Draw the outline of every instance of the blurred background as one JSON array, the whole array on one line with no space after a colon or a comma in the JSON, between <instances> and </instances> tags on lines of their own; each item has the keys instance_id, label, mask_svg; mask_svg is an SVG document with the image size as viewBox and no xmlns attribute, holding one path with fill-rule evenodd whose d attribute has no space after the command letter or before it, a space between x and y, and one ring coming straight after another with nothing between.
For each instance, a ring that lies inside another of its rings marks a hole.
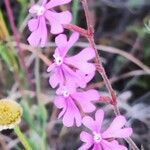
<instances>
[{"instance_id":1,"label":"blurred background","mask_svg":"<svg viewBox=\"0 0 150 150\"><path fill-rule=\"evenodd\" d=\"M17 101L21 104L24 110L22 121L20 125L20 129L27 138L32 150L77 150L82 143L80 142L79 135L83 127L77 128L67 128L63 126L61 121L57 119L58 110L56 108L53 104L53 100L56 92L49 86L48 81L49 74L46 72L49 59L51 59L54 49L54 36L50 35L48 47L41 49L36 49L30 46L27 42L27 38L30 33L27 26L27 23L30 17L28 13L28 10L32 4L37 1L31 0L10 0L14 15L14 20L18 31L17 38L19 42L19 48L14 37L5 5L4 0L0 0L0 5L0 98L8 97ZM150 67L150 0L87 0L92 13L93 23L95 26L95 39L99 53L102 58L104 66L112 84L117 93L119 106L122 114L126 116L128 120L128 125L133 127L134 133L132 137L140 149L150 150ZM0 133L0 150L23 150L24 148L20 141L13 130L5 130ZM81 27L86 28L86 23L83 9L81 3L77 0L73 0L71 4L63 6L57 8L58 11L69 9L73 14L74 18L72 23L79 25ZM101 77L97 74L93 80L89 84L87 88L94 87L103 95L108 95L107 91ZM105 109L106 115L104 126L108 125L114 116L114 115L111 105L98 103L97 107ZM84 37L81 37L79 42L76 45L76 49L71 50L73 54L76 50L80 50L89 44ZM72 32L65 31L68 35Z\"/></svg>"}]
</instances>

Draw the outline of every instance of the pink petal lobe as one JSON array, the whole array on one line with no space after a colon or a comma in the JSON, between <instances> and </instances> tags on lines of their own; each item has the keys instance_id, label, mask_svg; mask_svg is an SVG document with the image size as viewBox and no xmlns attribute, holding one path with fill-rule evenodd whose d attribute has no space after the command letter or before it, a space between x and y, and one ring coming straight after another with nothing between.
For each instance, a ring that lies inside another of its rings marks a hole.
<instances>
[{"instance_id":1,"label":"pink petal lobe","mask_svg":"<svg viewBox=\"0 0 150 150\"><path fill-rule=\"evenodd\" d=\"M70 0L50 0L46 5L47 10L48 9L61 5L66 4L72 1Z\"/></svg>"},{"instance_id":2,"label":"pink petal lobe","mask_svg":"<svg viewBox=\"0 0 150 150\"><path fill-rule=\"evenodd\" d=\"M66 99L67 107L66 111L63 117L63 124L68 127L74 126L73 125L75 120L75 124L76 124L78 128L81 124L81 116L79 111L72 99L70 97Z\"/></svg>"},{"instance_id":3,"label":"pink petal lobe","mask_svg":"<svg viewBox=\"0 0 150 150\"><path fill-rule=\"evenodd\" d=\"M90 148L91 147L93 143L93 139L91 135L89 133L82 131L80 135L81 142L82 141L86 143L82 145L79 149L80 150L86 150Z\"/></svg>"},{"instance_id":4,"label":"pink petal lobe","mask_svg":"<svg viewBox=\"0 0 150 150\"><path fill-rule=\"evenodd\" d=\"M50 84L52 88L54 88L59 84L58 80L57 80L59 76L58 75L55 71L54 73L52 73L50 74L49 83Z\"/></svg>"},{"instance_id":5,"label":"pink petal lobe","mask_svg":"<svg viewBox=\"0 0 150 150\"><path fill-rule=\"evenodd\" d=\"M28 42L29 42L31 46L35 47L39 46L44 47L47 41L47 30L45 21L44 17L40 17L39 21L39 25L37 29L33 31L29 37L28 38Z\"/></svg>"},{"instance_id":6,"label":"pink petal lobe","mask_svg":"<svg viewBox=\"0 0 150 150\"><path fill-rule=\"evenodd\" d=\"M67 80L67 83L65 84L71 84L72 86L84 88L86 86L86 82L83 76L83 74L80 74L82 73L76 71L76 72L72 70L66 65L64 63L63 67L65 71L64 72L65 76Z\"/></svg>"},{"instance_id":7,"label":"pink petal lobe","mask_svg":"<svg viewBox=\"0 0 150 150\"><path fill-rule=\"evenodd\" d=\"M65 62L68 64L72 64L70 65L74 66L86 74L90 73L95 72L96 69L94 63L87 62L90 60L94 58L95 54L94 50L90 48L85 48L87 49L84 49L79 53L76 55L65 59Z\"/></svg>"},{"instance_id":8,"label":"pink petal lobe","mask_svg":"<svg viewBox=\"0 0 150 150\"><path fill-rule=\"evenodd\" d=\"M125 146L121 145L116 141L109 142L104 140L102 142L102 146L104 150L127 150L127 148Z\"/></svg>"},{"instance_id":9,"label":"pink petal lobe","mask_svg":"<svg viewBox=\"0 0 150 150\"><path fill-rule=\"evenodd\" d=\"M61 34L59 35L55 38L55 42L58 48L55 49L60 52L59 53L62 57L66 57L65 56L67 53L69 49L67 47L67 36L65 34Z\"/></svg>"},{"instance_id":10,"label":"pink petal lobe","mask_svg":"<svg viewBox=\"0 0 150 150\"><path fill-rule=\"evenodd\" d=\"M67 46L69 50L75 43L76 43L79 38L79 34L80 33L74 32L70 37L68 41L68 42Z\"/></svg>"},{"instance_id":11,"label":"pink petal lobe","mask_svg":"<svg viewBox=\"0 0 150 150\"><path fill-rule=\"evenodd\" d=\"M90 142L92 145L93 139L92 135L91 135L88 133L84 131L82 131L80 135L81 142L82 141L86 143Z\"/></svg>"},{"instance_id":12,"label":"pink petal lobe","mask_svg":"<svg viewBox=\"0 0 150 150\"><path fill-rule=\"evenodd\" d=\"M52 87L53 88L54 88L58 85L63 85L64 81L64 78L63 77L61 68L56 67L51 73L50 75L49 82Z\"/></svg>"},{"instance_id":13,"label":"pink petal lobe","mask_svg":"<svg viewBox=\"0 0 150 150\"><path fill-rule=\"evenodd\" d=\"M126 122L126 120L124 116L117 116L113 121L108 129L105 131L104 132L102 135L104 138L112 138L110 137L119 138L124 138L129 137L132 133L132 129L130 128L123 128Z\"/></svg>"},{"instance_id":14,"label":"pink petal lobe","mask_svg":"<svg viewBox=\"0 0 150 150\"><path fill-rule=\"evenodd\" d=\"M51 63L47 69L47 72L51 72L56 66L55 63L52 63L52 65Z\"/></svg>"},{"instance_id":15,"label":"pink petal lobe","mask_svg":"<svg viewBox=\"0 0 150 150\"><path fill-rule=\"evenodd\" d=\"M58 118L61 118L64 114L66 111L67 107L65 101L65 99L61 96L57 96L54 101L54 105L55 104L57 108L61 109L62 107L62 111L59 113Z\"/></svg>"},{"instance_id":16,"label":"pink petal lobe","mask_svg":"<svg viewBox=\"0 0 150 150\"><path fill-rule=\"evenodd\" d=\"M90 72L92 73L85 74L85 79L86 83L90 82L93 78L95 76L95 72Z\"/></svg>"},{"instance_id":17,"label":"pink petal lobe","mask_svg":"<svg viewBox=\"0 0 150 150\"><path fill-rule=\"evenodd\" d=\"M41 38L40 45L42 47L44 47L46 45L47 41L47 35L48 37L47 33L47 29L45 19L44 17L41 17L41 24L39 25Z\"/></svg>"},{"instance_id":18,"label":"pink petal lobe","mask_svg":"<svg viewBox=\"0 0 150 150\"><path fill-rule=\"evenodd\" d=\"M30 31L33 31L37 29L38 25L38 19L30 19L28 22L28 26Z\"/></svg>"},{"instance_id":19,"label":"pink petal lobe","mask_svg":"<svg viewBox=\"0 0 150 150\"><path fill-rule=\"evenodd\" d=\"M89 117L90 116L85 116L82 120L83 125L90 129L91 131L95 131L95 127L93 126L95 126L95 122L94 122L93 118Z\"/></svg>"},{"instance_id":20,"label":"pink petal lobe","mask_svg":"<svg viewBox=\"0 0 150 150\"><path fill-rule=\"evenodd\" d=\"M64 97L60 96L56 96L55 101L54 99L54 104L55 104L58 109L59 107L59 109L64 107L65 105L64 101L65 103Z\"/></svg>"},{"instance_id":21,"label":"pink petal lobe","mask_svg":"<svg viewBox=\"0 0 150 150\"><path fill-rule=\"evenodd\" d=\"M29 13L34 14L37 12L37 7L40 7L36 4L34 5L29 9Z\"/></svg>"},{"instance_id":22,"label":"pink petal lobe","mask_svg":"<svg viewBox=\"0 0 150 150\"><path fill-rule=\"evenodd\" d=\"M69 24L71 22L72 18L72 14L68 11L62 11L64 12L56 13L53 15L56 17L60 17L56 19L62 24Z\"/></svg>"},{"instance_id":23,"label":"pink petal lobe","mask_svg":"<svg viewBox=\"0 0 150 150\"><path fill-rule=\"evenodd\" d=\"M46 4L47 2L47 0L43 0L42 5L42 6Z\"/></svg>"},{"instance_id":24,"label":"pink petal lobe","mask_svg":"<svg viewBox=\"0 0 150 150\"><path fill-rule=\"evenodd\" d=\"M100 144L97 144L95 143L92 150L104 150L102 149ZM105 148L105 150L106 150L106 149Z\"/></svg>"},{"instance_id":25,"label":"pink petal lobe","mask_svg":"<svg viewBox=\"0 0 150 150\"><path fill-rule=\"evenodd\" d=\"M64 91L68 92L70 96L71 94L76 92L76 88L72 87L73 86L69 87L70 85L69 86L65 85L66 86L63 85L61 86L56 90L56 94L59 95L63 95Z\"/></svg>"},{"instance_id":26,"label":"pink petal lobe","mask_svg":"<svg viewBox=\"0 0 150 150\"><path fill-rule=\"evenodd\" d=\"M99 97L99 93L95 90L91 90L93 89L83 92L77 92L72 95L73 98L77 101L78 101L78 102L82 108L83 111L86 112L93 112L95 109L95 107L93 103L91 102L97 101Z\"/></svg>"},{"instance_id":27,"label":"pink petal lobe","mask_svg":"<svg viewBox=\"0 0 150 150\"><path fill-rule=\"evenodd\" d=\"M96 111L95 115L95 119L97 126L98 131L99 133L102 126L102 124L104 117L104 111L100 109Z\"/></svg>"},{"instance_id":28,"label":"pink petal lobe","mask_svg":"<svg viewBox=\"0 0 150 150\"><path fill-rule=\"evenodd\" d=\"M49 22L49 23L51 26L51 31L49 31L53 34L58 34L63 32L63 28L61 24L59 24L61 23L57 21L56 17L53 16L53 12L49 11L46 11L45 16Z\"/></svg>"},{"instance_id":29,"label":"pink petal lobe","mask_svg":"<svg viewBox=\"0 0 150 150\"><path fill-rule=\"evenodd\" d=\"M54 12L50 11L46 11L45 16L49 22L51 26L51 33L53 34L57 34L62 33L64 29L63 28L63 24L67 24L70 23L71 19L71 15L70 12L66 11L59 13Z\"/></svg>"},{"instance_id":30,"label":"pink petal lobe","mask_svg":"<svg viewBox=\"0 0 150 150\"><path fill-rule=\"evenodd\" d=\"M27 40L31 46L36 47L39 45L40 39L38 31L33 31L30 35Z\"/></svg>"},{"instance_id":31,"label":"pink petal lobe","mask_svg":"<svg viewBox=\"0 0 150 150\"><path fill-rule=\"evenodd\" d=\"M56 46L60 48L65 48L65 47L67 43L67 36L64 34L59 34L55 39Z\"/></svg>"}]
</instances>

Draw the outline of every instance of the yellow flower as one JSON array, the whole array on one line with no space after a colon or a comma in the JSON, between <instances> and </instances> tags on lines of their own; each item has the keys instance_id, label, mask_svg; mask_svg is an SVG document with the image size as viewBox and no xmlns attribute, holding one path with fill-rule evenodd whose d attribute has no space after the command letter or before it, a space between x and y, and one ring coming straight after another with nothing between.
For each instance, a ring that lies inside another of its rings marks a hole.
<instances>
[{"instance_id":1,"label":"yellow flower","mask_svg":"<svg viewBox=\"0 0 150 150\"><path fill-rule=\"evenodd\" d=\"M22 115L22 107L16 102L12 100L6 99L1 99L0 102L0 131L4 130L5 129L11 129L15 127L16 125L20 123Z\"/></svg>"}]
</instances>

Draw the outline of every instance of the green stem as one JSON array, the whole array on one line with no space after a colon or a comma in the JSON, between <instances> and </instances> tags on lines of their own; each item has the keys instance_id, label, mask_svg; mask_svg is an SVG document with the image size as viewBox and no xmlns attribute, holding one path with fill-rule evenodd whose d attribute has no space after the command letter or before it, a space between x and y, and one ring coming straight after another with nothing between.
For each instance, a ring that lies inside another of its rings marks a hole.
<instances>
[{"instance_id":1,"label":"green stem","mask_svg":"<svg viewBox=\"0 0 150 150\"><path fill-rule=\"evenodd\" d=\"M40 81L40 69L39 71L40 67L40 61L38 55L38 48L37 51L35 53L35 78L36 86L36 90L37 100L40 105L39 94L40 96L40 86L41 88Z\"/></svg>"},{"instance_id":2,"label":"green stem","mask_svg":"<svg viewBox=\"0 0 150 150\"><path fill-rule=\"evenodd\" d=\"M40 60L38 54L39 49L37 49L37 51L35 53L35 75L36 89L36 93L38 104L38 106L43 107L44 107L42 103L40 101L40 97L39 97L41 90L40 74ZM41 147L42 150L46 150L46 141L45 128L43 128L43 132L42 136Z\"/></svg>"},{"instance_id":3,"label":"green stem","mask_svg":"<svg viewBox=\"0 0 150 150\"><path fill-rule=\"evenodd\" d=\"M73 0L73 11L72 9L73 13L73 23L76 24L77 24L78 16L78 15L79 1L77 0Z\"/></svg>"},{"instance_id":4,"label":"green stem","mask_svg":"<svg viewBox=\"0 0 150 150\"><path fill-rule=\"evenodd\" d=\"M16 128L14 130L22 144L25 148L27 150L32 150L32 148L31 148L26 136L21 132L23 131L21 131L19 126L16 126Z\"/></svg>"}]
</instances>

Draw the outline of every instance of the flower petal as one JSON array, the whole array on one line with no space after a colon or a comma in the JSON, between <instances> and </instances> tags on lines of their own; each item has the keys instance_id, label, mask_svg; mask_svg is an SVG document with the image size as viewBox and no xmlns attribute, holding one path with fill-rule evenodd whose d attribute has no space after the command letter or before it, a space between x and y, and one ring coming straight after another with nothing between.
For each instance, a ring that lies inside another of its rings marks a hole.
<instances>
[{"instance_id":1,"label":"flower petal","mask_svg":"<svg viewBox=\"0 0 150 150\"><path fill-rule=\"evenodd\" d=\"M28 22L28 26L30 31L33 31L37 29L39 21L39 19L30 19Z\"/></svg>"},{"instance_id":2,"label":"flower petal","mask_svg":"<svg viewBox=\"0 0 150 150\"><path fill-rule=\"evenodd\" d=\"M56 67L51 73L50 75L49 82L52 87L53 88L55 88L59 83L59 85L63 85L64 81L64 78L63 77L61 68Z\"/></svg>"},{"instance_id":3,"label":"flower petal","mask_svg":"<svg viewBox=\"0 0 150 150\"><path fill-rule=\"evenodd\" d=\"M55 63L52 63L52 65L51 63L47 69L47 72L51 72L56 66Z\"/></svg>"},{"instance_id":4,"label":"flower petal","mask_svg":"<svg viewBox=\"0 0 150 150\"><path fill-rule=\"evenodd\" d=\"M46 5L47 10L48 9L61 5L66 4L72 1L70 0L50 0Z\"/></svg>"},{"instance_id":5,"label":"flower petal","mask_svg":"<svg viewBox=\"0 0 150 150\"><path fill-rule=\"evenodd\" d=\"M37 12L37 8L39 8L39 5L36 4L34 5L29 9L29 13L34 14Z\"/></svg>"},{"instance_id":6,"label":"flower petal","mask_svg":"<svg viewBox=\"0 0 150 150\"><path fill-rule=\"evenodd\" d=\"M54 103L56 106L56 107L60 109L63 108L61 112L59 113L58 118L61 118L64 114L65 113L67 108L64 97L60 96L57 96L54 101Z\"/></svg>"},{"instance_id":7,"label":"flower petal","mask_svg":"<svg viewBox=\"0 0 150 150\"><path fill-rule=\"evenodd\" d=\"M40 47L44 47L46 45L47 41L47 35L48 37L47 32L46 22L44 17L41 17L40 26L39 24L41 38L40 45Z\"/></svg>"},{"instance_id":8,"label":"flower petal","mask_svg":"<svg viewBox=\"0 0 150 150\"><path fill-rule=\"evenodd\" d=\"M93 144L93 140L92 135L91 135L88 133L84 131L82 131L80 135L81 142L82 141L86 143L87 144L83 144L79 149L80 150L85 150L89 149L92 145Z\"/></svg>"},{"instance_id":9,"label":"flower petal","mask_svg":"<svg viewBox=\"0 0 150 150\"><path fill-rule=\"evenodd\" d=\"M67 36L64 34L59 34L55 39L56 46L60 48L65 48L65 47L67 43Z\"/></svg>"},{"instance_id":10,"label":"flower petal","mask_svg":"<svg viewBox=\"0 0 150 150\"><path fill-rule=\"evenodd\" d=\"M63 117L63 124L68 127L69 127L73 126L74 122L75 119L75 123L77 126L78 128L81 124L81 116L79 111L72 99L69 97L67 99L66 97L67 108L65 113Z\"/></svg>"},{"instance_id":11,"label":"flower petal","mask_svg":"<svg viewBox=\"0 0 150 150\"><path fill-rule=\"evenodd\" d=\"M67 80L66 79L66 84L69 85L69 84L73 86L78 87L84 88L86 85L86 81L84 77L84 74L83 73L71 70L67 65L63 64L64 74Z\"/></svg>"},{"instance_id":12,"label":"flower petal","mask_svg":"<svg viewBox=\"0 0 150 150\"><path fill-rule=\"evenodd\" d=\"M58 109L59 107L59 109L64 107L65 106L65 102L64 104L65 100L63 96L56 96L54 101L54 105L55 104Z\"/></svg>"},{"instance_id":13,"label":"flower petal","mask_svg":"<svg viewBox=\"0 0 150 150\"><path fill-rule=\"evenodd\" d=\"M95 90L91 90L93 89L83 92L77 92L73 94L72 95L73 98L79 103L82 108L83 111L86 112L92 112L96 109L95 108L94 104L92 104L92 101L97 101L99 98L99 93Z\"/></svg>"},{"instance_id":14,"label":"flower petal","mask_svg":"<svg viewBox=\"0 0 150 150\"><path fill-rule=\"evenodd\" d=\"M99 129L98 131L99 133L102 126L102 124L104 117L104 111L100 109L96 111L95 116L95 121L97 125L97 129Z\"/></svg>"},{"instance_id":15,"label":"flower petal","mask_svg":"<svg viewBox=\"0 0 150 150\"><path fill-rule=\"evenodd\" d=\"M40 37L38 31L36 30L37 31L33 31L30 35L27 40L31 46L36 47L39 45L40 41Z\"/></svg>"},{"instance_id":16,"label":"flower petal","mask_svg":"<svg viewBox=\"0 0 150 150\"><path fill-rule=\"evenodd\" d=\"M86 76L84 77L86 82L87 83L91 81L95 75L95 72L92 72L84 75Z\"/></svg>"},{"instance_id":17,"label":"flower petal","mask_svg":"<svg viewBox=\"0 0 150 150\"><path fill-rule=\"evenodd\" d=\"M118 138L124 138L129 137L132 133L132 129L130 128L123 128L126 122L126 120L124 116L117 116L113 121L108 129L102 134L103 138L113 138L111 137Z\"/></svg>"},{"instance_id":18,"label":"flower petal","mask_svg":"<svg viewBox=\"0 0 150 150\"><path fill-rule=\"evenodd\" d=\"M68 46L68 50L69 49L76 43L79 38L80 35L78 34L80 33L74 32L73 33L70 37L68 41L67 48Z\"/></svg>"},{"instance_id":19,"label":"flower petal","mask_svg":"<svg viewBox=\"0 0 150 150\"><path fill-rule=\"evenodd\" d=\"M80 70L84 73L86 74L90 73L95 72L96 68L94 64L94 63L87 62L90 60L94 58L95 57L95 53L93 49L91 48L86 48L81 51L81 52L74 56L66 58L65 61L66 63L71 65L74 66Z\"/></svg>"},{"instance_id":20,"label":"flower petal","mask_svg":"<svg viewBox=\"0 0 150 150\"><path fill-rule=\"evenodd\" d=\"M36 31L35 29L28 38L28 42L31 43L29 44L35 47L40 46L42 47L45 46L45 45L47 41L47 30L46 26L45 19L44 17L40 17L39 21L39 25Z\"/></svg>"},{"instance_id":21,"label":"flower petal","mask_svg":"<svg viewBox=\"0 0 150 150\"><path fill-rule=\"evenodd\" d=\"M76 88L75 88L70 85L66 86L68 85L62 85L56 90L56 94L59 95L63 95L64 91L68 92L69 95L71 95L71 94L76 92Z\"/></svg>"},{"instance_id":22,"label":"flower petal","mask_svg":"<svg viewBox=\"0 0 150 150\"><path fill-rule=\"evenodd\" d=\"M90 142L92 145L93 139L92 135L91 135L88 133L84 131L83 130L80 134L80 140L86 143Z\"/></svg>"},{"instance_id":23,"label":"flower petal","mask_svg":"<svg viewBox=\"0 0 150 150\"><path fill-rule=\"evenodd\" d=\"M53 12L53 18L54 16L57 20L59 22L63 25L64 24L69 24L71 22L72 18L72 14L68 11L64 11L59 13L54 12L56 13Z\"/></svg>"},{"instance_id":24,"label":"flower petal","mask_svg":"<svg viewBox=\"0 0 150 150\"><path fill-rule=\"evenodd\" d=\"M59 55L62 57L66 57L65 56L67 53L69 49L67 47L67 36L65 34L61 34L59 35L55 38L55 42L58 48L55 49L58 51L59 51Z\"/></svg>"},{"instance_id":25,"label":"flower petal","mask_svg":"<svg viewBox=\"0 0 150 150\"><path fill-rule=\"evenodd\" d=\"M47 2L47 0L43 0L42 3L42 5L45 5Z\"/></svg>"},{"instance_id":26,"label":"flower petal","mask_svg":"<svg viewBox=\"0 0 150 150\"><path fill-rule=\"evenodd\" d=\"M115 140L111 142L109 142L105 140L104 139L101 143L104 150L127 150L127 148L125 146L121 145Z\"/></svg>"},{"instance_id":27,"label":"flower petal","mask_svg":"<svg viewBox=\"0 0 150 150\"><path fill-rule=\"evenodd\" d=\"M92 150L103 150L100 144L95 143ZM106 149L105 148L105 150L106 150Z\"/></svg>"},{"instance_id":28,"label":"flower petal","mask_svg":"<svg viewBox=\"0 0 150 150\"><path fill-rule=\"evenodd\" d=\"M95 126L94 128L95 125L95 123L93 119L94 118L88 117L90 116L86 116L84 117L83 117L82 121L83 125L90 129L91 131L95 130Z\"/></svg>"},{"instance_id":29,"label":"flower petal","mask_svg":"<svg viewBox=\"0 0 150 150\"><path fill-rule=\"evenodd\" d=\"M54 88L59 84L58 77L59 77L57 73L55 72L54 72L50 74L49 80L49 84L50 84L52 88Z\"/></svg>"},{"instance_id":30,"label":"flower petal","mask_svg":"<svg viewBox=\"0 0 150 150\"><path fill-rule=\"evenodd\" d=\"M53 34L57 34L62 33L64 29L63 28L63 24L67 24L71 22L72 16L71 18L71 13L69 11L65 11L60 13L50 11L46 11L45 14L45 16L49 22L51 26L51 33Z\"/></svg>"}]
</instances>

